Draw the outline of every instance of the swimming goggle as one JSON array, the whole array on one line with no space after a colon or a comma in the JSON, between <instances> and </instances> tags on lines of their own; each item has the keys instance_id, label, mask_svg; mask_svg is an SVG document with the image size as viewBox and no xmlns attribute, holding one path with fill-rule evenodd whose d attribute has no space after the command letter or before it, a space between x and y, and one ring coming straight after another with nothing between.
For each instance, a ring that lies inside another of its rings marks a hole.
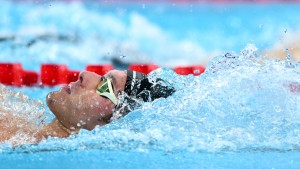
<instances>
[{"instance_id":1,"label":"swimming goggle","mask_svg":"<svg viewBox=\"0 0 300 169\"><path fill-rule=\"evenodd\" d=\"M108 78L104 77L102 77L103 79L98 85L96 91L100 96L103 96L109 99L110 100L116 105L118 101L117 97L114 95L113 90L112 84L110 80Z\"/></svg>"}]
</instances>

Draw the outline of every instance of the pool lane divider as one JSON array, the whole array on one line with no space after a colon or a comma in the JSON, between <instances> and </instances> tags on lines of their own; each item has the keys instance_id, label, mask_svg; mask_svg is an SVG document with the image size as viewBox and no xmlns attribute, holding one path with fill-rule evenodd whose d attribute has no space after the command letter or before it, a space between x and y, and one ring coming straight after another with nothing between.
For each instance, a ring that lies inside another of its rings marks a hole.
<instances>
[{"instance_id":1,"label":"pool lane divider","mask_svg":"<svg viewBox=\"0 0 300 169\"><path fill-rule=\"evenodd\" d=\"M57 85L66 84L72 82L77 81L80 71L74 70L69 70L67 66L63 64L42 64L40 74L33 71L23 70L21 63L0 63L0 83L5 85L18 87L27 86L47 86L52 87ZM205 71L205 67L200 65L193 65L191 66L178 66L173 68L174 72L180 75L192 75L196 76L201 75ZM108 64L92 64L86 66L86 70L89 71L94 72L100 75L105 75L109 71L114 69L112 65ZM147 74L156 69L160 66L153 64L131 64L127 69L132 70ZM300 83L291 82L286 86L289 88L290 92L300 94Z\"/></svg>"},{"instance_id":2,"label":"pool lane divider","mask_svg":"<svg viewBox=\"0 0 300 169\"><path fill-rule=\"evenodd\" d=\"M139 72L146 74L148 74L152 71L160 67L154 64L132 64L130 65L129 65L128 69L131 70Z\"/></svg>"},{"instance_id":3,"label":"pool lane divider","mask_svg":"<svg viewBox=\"0 0 300 169\"><path fill-rule=\"evenodd\" d=\"M22 65L18 63L0 63L0 82L5 85L7 85L21 87L22 85L29 86L35 85L38 81L38 77L39 77L38 73L37 73L33 71L27 71L22 69Z\"/></svg>"},{"instance_id":4,"label":"pool lane divider","mask_svg":"<svg viewBox=\"0 0 300 169\"><path fill-rule=\"evenodd\" d=\"M205 67L197 65L195 66L185 66L181 67L183 66L176 67L173 69L177 74L182 75L186 75L193 74L194 76L198 76L204 72L205 71Z\"/></svg>"},{"instance_id":5,"label":"pool lane divider","mask_svg":"<svg viewBox=\"0 0 300 169\"><path fill-rule=\"evenodd\" d=\"M0 63L0 83L11 86L21 87L24 86L54 86L63 84L67 84L73 82L77 80L80 73L80 71L74 70L69 70L66 64L42 64L40 69L40 73L32 71L23 70L21 63ZM204 72L205 67L198 65L193 66L185 66L175 67L174 70L177 74L183 75L187 75L191 74L197 76ZM112 65L108 64L91 64L86 66L86 70L89 71L94 72L100 75L104 75L109 71L114 69ZM147 74L156 69L160 66L153 64L130 64L128 69Z\"/></svg>"},{"instance_id":6,"label":"pool lane divider","mask_svg":"<svg viewBox=\"0 0 300 169\"><path fill-rule=\"evenodd\" d=\"M86 70L92 72L97 73L99 75L104 75L111 70L113 70L114 69L112 65L108 64L102 64L100 65L88 65L86 66Z\"/></svg>"},{"instance_id":7,"label":"pool lane divider","mask_svg":"<svg viewBox=\"0 0 300 169\"><path fill-rule=\"evenodd\" d=\"M73 70L69 70L66 65L62 64L42 64L41 67L41 84L45 86L53 86L63 84L67 84L71 82L77 81L80 71ZM104 65L87 65L86 70L89 71L94 72L100 75L105 75L108 71L113 70L113 66L108 64Z\"/></svg>"},{"instance_id":8,"label":"pool lane divider","mask_svg":"<svg viewBox=\"0 0 300 169\"><path fill-rule=\"evenodd\" d=\"M53 86L63 84L65 84L69 82L69 80L75 80L78 76L79 72L73 71L69 71L66 65L62 64L42 64L41 67L41 84L45 86Z\"/></svg>"}]
</instances>

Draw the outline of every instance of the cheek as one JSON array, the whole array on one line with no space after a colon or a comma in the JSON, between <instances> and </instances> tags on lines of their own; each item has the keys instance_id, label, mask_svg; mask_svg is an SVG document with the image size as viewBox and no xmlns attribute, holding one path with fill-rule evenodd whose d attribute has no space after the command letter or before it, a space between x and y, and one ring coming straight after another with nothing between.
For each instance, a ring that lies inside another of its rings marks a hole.
<instances>
[{"instance_id":1,"label":"cheek","mask_svg":"<svg viewBox=\"0 0 300 169\"><path fill-rule=\"evenodd\" d=\"M86 100L85 104L81 105L81 107L84 108L82 109L86 111L82 112L87 114L90 113L99 112L99 110L101 110L102 105L98 99L96 98L88 98L90 99Z\"/></svg>"},{"instance_id":2,"label":"cheek","mask_svg":"<svg viewBox=\"0 0 300 169\"><path fill-rule=\"evenodd\" d=\"M87 116L91 113L96 112L99 108L101 104L97 98L93 95L81 95L74 99L71 103L74 106L72 106L77 115L82 117Z\"/></svg>"},{"instance_id":3,"label":"cheek","mask_svg":"<svg viewBox=\"0 0 300 169\"><path fill-rule=\"evenodd\" d=\"M107 117L111 116L112 112L112 110L114 107L114 106L111 102L106 99L98 98L90 98L86 105L85 111L81 112L85 114L89 117Z\"/></svg>"},{"instance_id":4,"label":"cheek","mask_svg":"<svg viewBox=\"0 0 300 169\"><path fill-rule=\"evenodd\" d=\"M112 116L112 112L115 106L109 101L104 102L101 106L100 108L99 106L98 113L99 115L104 118L110 118Z\"/></svg>"}]
</instances>

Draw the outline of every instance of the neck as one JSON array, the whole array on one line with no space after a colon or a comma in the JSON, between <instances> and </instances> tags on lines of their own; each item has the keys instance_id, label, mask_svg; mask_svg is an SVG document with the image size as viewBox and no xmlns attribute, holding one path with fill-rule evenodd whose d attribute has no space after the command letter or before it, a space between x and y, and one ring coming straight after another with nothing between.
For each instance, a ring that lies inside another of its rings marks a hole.
<instances>
[{"instance_id":1,"label":"neck","mask_svg":"<svg viewBox=\"0 0 300 169\"><path fill-rule=\"evenodd\" d=\"M72 133L72 131L63 126L56 118L51 122L49 123L44 125L39 129L35 135L36 141L38 142L49 137L55 137L62 138L69 137ZM79 132L77 131L76 131L74 132Z\"/></svg>"}]
</instances>

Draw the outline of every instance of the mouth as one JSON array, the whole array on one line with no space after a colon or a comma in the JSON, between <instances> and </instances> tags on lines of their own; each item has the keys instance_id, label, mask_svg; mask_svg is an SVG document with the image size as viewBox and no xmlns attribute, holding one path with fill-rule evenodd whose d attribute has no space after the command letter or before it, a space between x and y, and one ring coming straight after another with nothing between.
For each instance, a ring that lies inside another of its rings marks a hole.
<instances>
[{"instance_id":1,"label":"mouth","mask_svg":"<svg viewBox=\"0 0 300 169\"><path fill-rule=\"evenodd\" d=\"M71 94L71 89L70 85L66 85L61 88L69 94Z\"/></svg>"}]
</instances>

